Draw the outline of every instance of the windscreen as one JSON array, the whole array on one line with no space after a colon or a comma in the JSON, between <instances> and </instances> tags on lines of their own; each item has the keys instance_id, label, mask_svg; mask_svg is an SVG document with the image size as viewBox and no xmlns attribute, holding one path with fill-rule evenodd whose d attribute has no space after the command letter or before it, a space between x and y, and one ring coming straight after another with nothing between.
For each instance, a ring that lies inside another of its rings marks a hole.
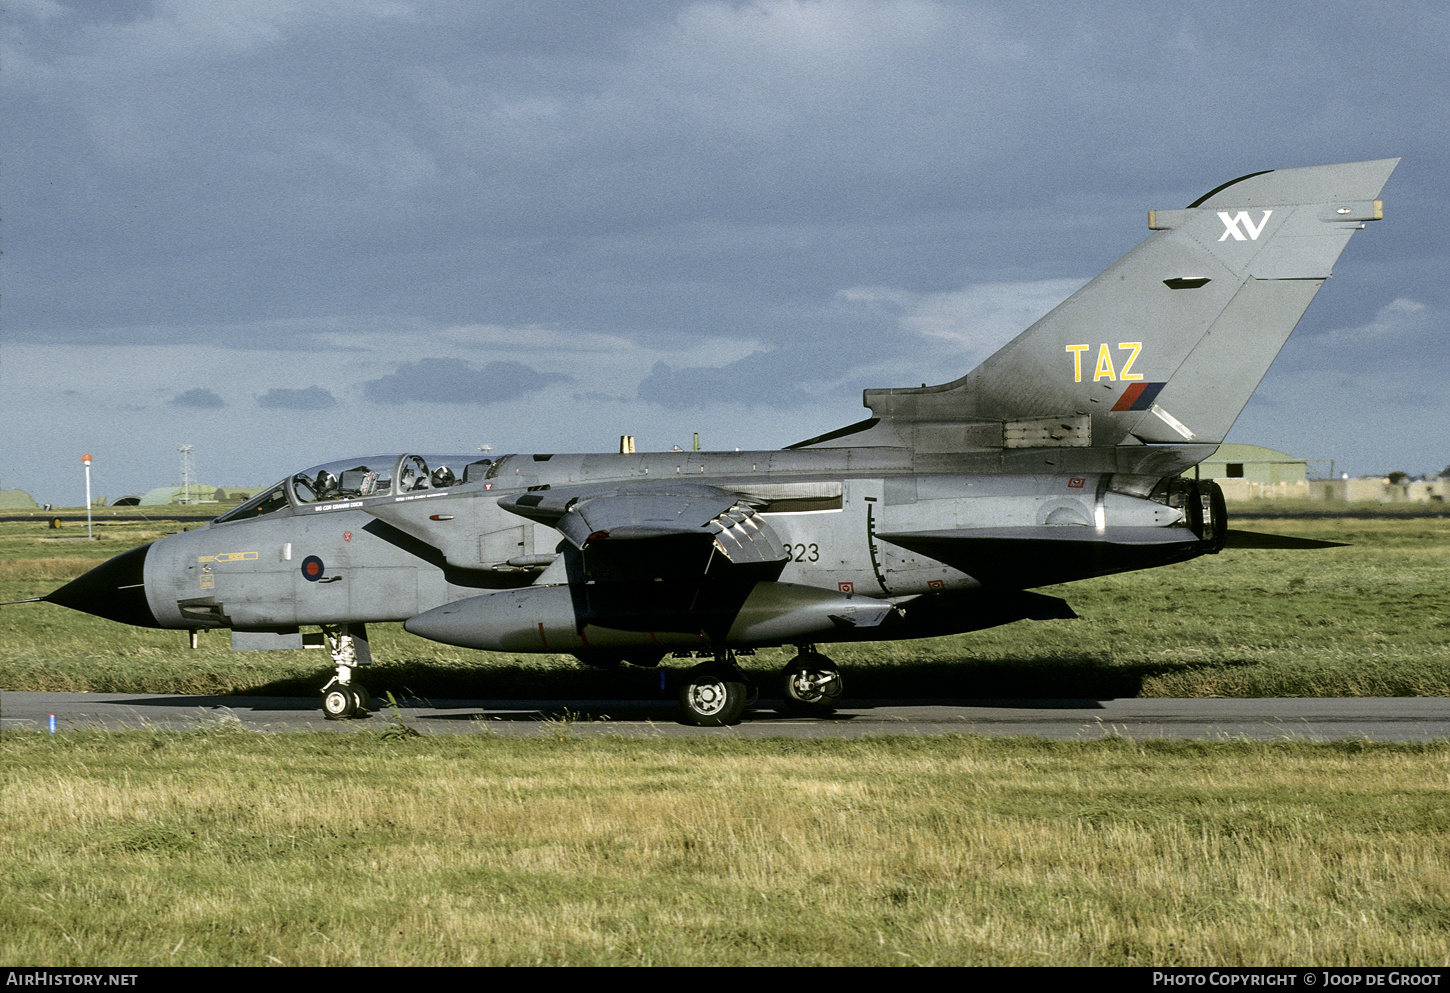
<instances>
[{"instance_id":1,"label":"windscreen","mask_svg":"<svg viewBox=\"0 0 1450 993\"><path fill-rule=\"evenodd\" d=\"M278 484L269 490L252 498L234 509L215 519L214 523L222 523L264 516L290 507L283 484Z\"/></svg>"}]
</instances>

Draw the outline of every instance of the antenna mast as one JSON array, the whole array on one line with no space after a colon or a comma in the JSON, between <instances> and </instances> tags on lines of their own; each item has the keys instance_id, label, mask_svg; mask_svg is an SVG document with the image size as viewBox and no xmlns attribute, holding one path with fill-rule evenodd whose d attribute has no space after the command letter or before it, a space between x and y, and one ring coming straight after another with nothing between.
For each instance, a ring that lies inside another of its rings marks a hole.
<instances>
[{"instance_id":1,"label":"antenna mast","mask_svg":"<svg viewBox=\"0 0 1450 993\"><path fill-rule=\"evenodd\" d=\"M181 470L182 491L183 490L181 503L189 506L192 502L190 494L191 464L191 454L194 446L188 444L179 446Z\"/></svg>"}]
</instances>

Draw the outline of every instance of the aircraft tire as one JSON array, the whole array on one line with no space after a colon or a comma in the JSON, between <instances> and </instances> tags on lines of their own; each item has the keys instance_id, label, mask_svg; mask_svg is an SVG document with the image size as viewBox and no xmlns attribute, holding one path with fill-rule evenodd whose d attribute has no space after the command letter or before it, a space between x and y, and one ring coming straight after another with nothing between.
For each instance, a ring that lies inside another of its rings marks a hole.
<instances>
[{"instance_id":1,"label":"aircraft tire","mask_svg":"<svg viewBox=\"0 0 1450 993\"><path fill-rule=\"evenodd\" d=\"M366 687L359 683L352 683L351 689L355 705L354 716L367 716L371 711L371 699L370 694Z\"/></svg>"},{"instance_id":2,"label":"aircraft tire","mask_svg":"<svg viewBox=\"0 0 1450 993\"><path fill-rule=\"evenodd\" d=\"M351 687L339 684L326 688L321 695L321 707L327 720L343 720L353 718L357 713L358 702Z\"/></svg>"},{"instance_id":3,"label":"aircraft tire","mask_svg":"<svg viewBox=\"0 0 1450 993\"><path fill-rule=\"evenodd\" d=\"M802 653L786 665L782 671L782 696L784 708L788 713L799 716L825 716L835 712L843 696L844 686L842 677L834 662L825 656L815 653Z\"/></svg>"},{"instance_id":4,"label":"aircraft tire","mask_svg":"<svg viewBox=\"0 0 1450 993\"><path fill-rule=\"evenodd\" d=\"M705 663L690 670L679 694L683 723L695 726L710 727L726 726L738 723L748 702L747 687L742 673L736 667Z\"/></svg>"}]
</instances>

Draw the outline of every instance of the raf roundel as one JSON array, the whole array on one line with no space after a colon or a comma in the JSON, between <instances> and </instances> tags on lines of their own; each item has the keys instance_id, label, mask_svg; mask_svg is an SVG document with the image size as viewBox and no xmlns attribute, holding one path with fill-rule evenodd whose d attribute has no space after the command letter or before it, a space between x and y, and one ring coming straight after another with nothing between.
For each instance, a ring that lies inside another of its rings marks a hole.
<instances>
[{"instance_id":1,"label":"raf roundel","mask_svg":"<svg viewBox=\"0 0 1450 993\"><path fill-rule=\"evenodd\" d=\"M316 582L322 578L324 571L324 563L318 556L309 556L302 562L301 571L304 578L310 582Z\"/></svg>"}]
</instances>

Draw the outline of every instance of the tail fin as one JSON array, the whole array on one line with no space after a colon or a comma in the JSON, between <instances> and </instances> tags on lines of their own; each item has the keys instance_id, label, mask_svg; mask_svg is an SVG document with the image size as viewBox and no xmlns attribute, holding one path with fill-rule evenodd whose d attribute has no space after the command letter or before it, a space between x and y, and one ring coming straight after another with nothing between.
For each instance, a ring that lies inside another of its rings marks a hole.
<instances>
[{"instance_id":1,"label":"tail fin","mask_svg":"<svg viewBox=\"0 0 1450 993\"><path fill-rule=\"evenodd\" d=\"M874 418L791 447L894 445L926 452L982 453L1026 449L1112 448L1128 458L1106 459L1122 470L1145 459L1120 450L1134 446L1168 446L1155 468L1170 472L1169 463L1195 464L1221 442L1324 280L1353 232L1383 215L1378 194L1399 160L1385 160L1255 173L1223 185L1181 210L1149 211L1150 237L961 379L933 387L866 390L864 400Z\"/></svg>"}]
</instances>

